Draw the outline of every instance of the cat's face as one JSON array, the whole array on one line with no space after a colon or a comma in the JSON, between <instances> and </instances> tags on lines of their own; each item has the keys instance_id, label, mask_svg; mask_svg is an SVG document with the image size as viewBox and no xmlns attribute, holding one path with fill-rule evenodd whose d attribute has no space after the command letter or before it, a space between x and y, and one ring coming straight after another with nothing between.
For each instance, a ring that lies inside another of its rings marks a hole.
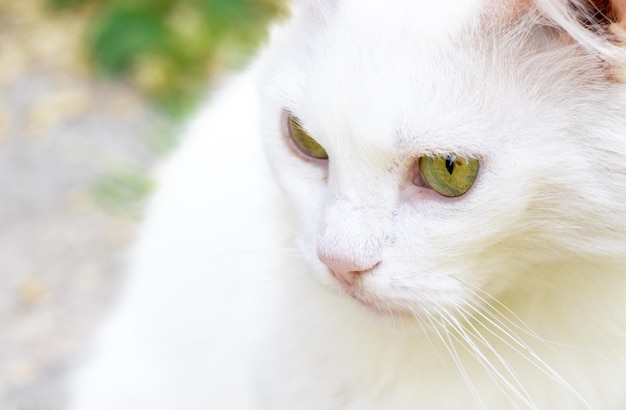
<instances>
[{"instance_id":1,"label":"cat's face","mask_svg":"<svg viewBox=\"0 0 626 410\"><path fill-rule=\"evenodd\" d=\"M616 204L626 198L623 158L626 148L613 134L625 125L614 111L615 86L602 72L599 61L570 44L552 30L512 19L508 23L486 24L480 1L452 1L436 7L427 2L399 1L393 7L379 2L339 1L319 15L298 17L285 30L291 33L291 41L275 46L263 86L265 138L270 160L298 215L298 244L314 275L325 284L343 291L376 310L416 314L449 310L488 295L498 296L513 290L532 292L543 283L560 281L574 265L623 251L623 241L609 221L625 226L624 215ZM470 160L477 165L468 191L455 197L441 193L425 174L425 161L436 159L453 175L446 157ZM295 131L289 127L291 115L329 158L310 158L293 140ZM610 120L594 121L600 111Z\"/></svg>"}]
</instances>

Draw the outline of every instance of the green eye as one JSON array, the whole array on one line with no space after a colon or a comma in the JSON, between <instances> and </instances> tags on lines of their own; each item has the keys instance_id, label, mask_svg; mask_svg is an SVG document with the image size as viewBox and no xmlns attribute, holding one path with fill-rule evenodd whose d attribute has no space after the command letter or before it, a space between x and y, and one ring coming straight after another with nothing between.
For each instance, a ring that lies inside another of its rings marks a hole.
<instances>
[{"instance_id":1,"label":"green eye","mask_svg":"<svg viewBox=\"0 0 626 410\"><path fill-rule=\"evenodd\" d=\"M293 142L297 149L305 155L317 159L328 159L328 155L324 148L304 131L298 119L290 113L286 113L286 123L287 133L289 137Z\"/></svg>"},{"instance_id":2,"label":"green eye","mask_svg":"<svg viewBox=\"0 0 626 410\"><path fill-rule=\"evenodd\" d=\"M441 195L447 197L457 197L466 193L472 186L477 176L479 165L478 160L474 159L458 158L452 155L446 156L430 156L421 158L419 164L422 175L431 188Z\"/></svg>"}]
</instances>

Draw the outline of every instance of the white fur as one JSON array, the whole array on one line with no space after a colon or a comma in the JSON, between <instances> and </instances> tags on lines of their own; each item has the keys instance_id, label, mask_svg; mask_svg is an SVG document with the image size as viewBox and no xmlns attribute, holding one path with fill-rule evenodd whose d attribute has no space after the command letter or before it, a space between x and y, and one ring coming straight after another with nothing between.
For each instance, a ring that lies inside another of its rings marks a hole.
<instances>
[{"instance_id":1,"label":"white fur","mask_svg":"<svg viewBox=\"0 0 626 410\"><path fill-rule=\"evenodd\" d=\"M625 89L609 73L620 61L616 46L596 32L591 43L580 40L591 35L563 12L560 1L494 3L470 0L380 2L359 0L301 1L254 66L197 115L182 148L161 172L162 185L152 204L133 259L129 283L116 310L103 328L92 359L75 377L73 410L200 409L329 410L511 408L566 409L626 409L626 117ZM449 200L410 182L419 157L450 152L480 159L478 180L465 196ZM308 161L294 152L282 132L281 117L284 108L297 115L306 129L329 153L329 163ZM344 289L317 257L317 252L368 267L381 262L352 288Z\"/></svg>"}]
</instances>

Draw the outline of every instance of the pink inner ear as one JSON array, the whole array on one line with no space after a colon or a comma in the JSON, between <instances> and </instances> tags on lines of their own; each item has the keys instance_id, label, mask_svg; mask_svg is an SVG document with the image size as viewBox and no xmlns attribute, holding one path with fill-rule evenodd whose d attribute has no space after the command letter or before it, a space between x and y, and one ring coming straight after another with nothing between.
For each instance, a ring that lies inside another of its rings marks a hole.
<instances>
[{"instance_id":1,"label":"pink inner ear","mask_svg":"<svg viewBox=\"0 0 626 410\"><path fill-rule=\"evenodd\" d=\"M620 25L623 23L626 16L626 0L590 0L590 2L594 7L608 18L611 22L616 23Z\"/></svg>"},{"instance_id":2,"label":"pink inner ear","mask_svg":"<svg viewBox=\"0 0 626 410\"><path fill-rule=\"evenodd\" d=\"M611 6L616 23L623 26L625 22L626 14L626 0L611 0Z\"/></svg>"}]
</instances>

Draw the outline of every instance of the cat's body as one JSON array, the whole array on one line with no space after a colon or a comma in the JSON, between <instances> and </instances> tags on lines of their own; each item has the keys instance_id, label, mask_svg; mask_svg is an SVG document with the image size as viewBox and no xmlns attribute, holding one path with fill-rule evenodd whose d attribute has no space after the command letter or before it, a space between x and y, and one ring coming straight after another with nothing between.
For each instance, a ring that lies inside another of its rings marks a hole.
<instances>
[{"instance_id":1,"label":"cat's body","mask_svg":"<svg viewBox=\"0 0 626 410\"><path fill-rule=\"evenodd\" d=\"M162 171L162 184L150 210L131 267L130 283L97 342L94 357L77 375L73 410L130 409L336 410L510 408L569 409L626 409L626 194L626 103L623 85L615 80L611 58L622 58L596 31L546 27L547 18L559 21L559 1L539 1L541 13L530 2L462 1L433 2L406 0L385 4L360 0L301 1L293 19L275 33L272 43L253 68L236 80L209 107L199 113L181 150ZM480 169L473 187L459 198L444 198L416 179L418 158L449 153L480 159ZM285 136L284 110L294 114L328 153L329 160L306 158ZM617 22L621 3L614 2L612 11Z\"/></svg>"}]
</instances>

